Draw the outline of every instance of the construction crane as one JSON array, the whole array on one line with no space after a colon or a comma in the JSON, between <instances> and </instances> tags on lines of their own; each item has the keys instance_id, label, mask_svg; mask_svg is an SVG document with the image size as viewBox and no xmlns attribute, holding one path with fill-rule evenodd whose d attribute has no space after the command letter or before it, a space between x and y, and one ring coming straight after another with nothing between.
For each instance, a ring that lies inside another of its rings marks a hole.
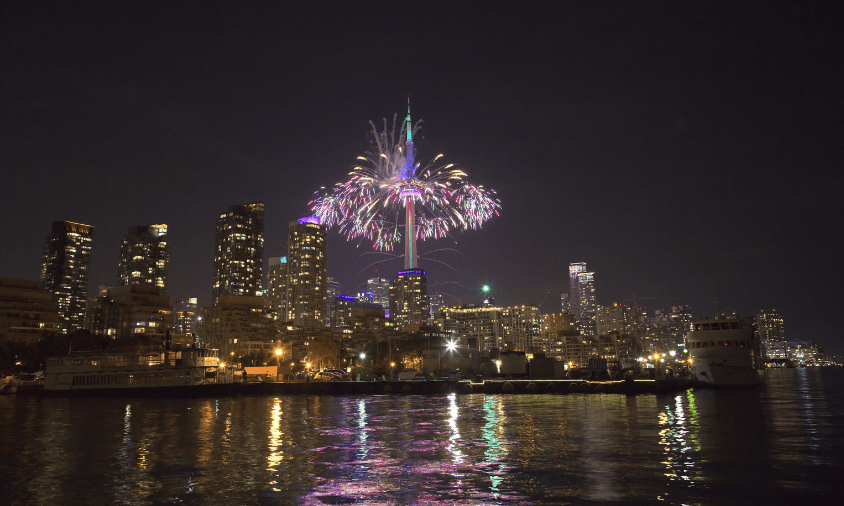
<instances>
[{"instance_id":1,"label":"construction crane","mask_svg":"<svg viewBox=\"0 0 844 506\"><path fill-rule=\"evenodd\" d=\"M633 295L632 299L628 299L627 298L627 302L632 300L634 303L634 307L638 307L638 300L656 299L655 298L657 297L651 297L653 296L647 297L637 297L635 293L631 294Z\"/></svg>"}]
</instances>

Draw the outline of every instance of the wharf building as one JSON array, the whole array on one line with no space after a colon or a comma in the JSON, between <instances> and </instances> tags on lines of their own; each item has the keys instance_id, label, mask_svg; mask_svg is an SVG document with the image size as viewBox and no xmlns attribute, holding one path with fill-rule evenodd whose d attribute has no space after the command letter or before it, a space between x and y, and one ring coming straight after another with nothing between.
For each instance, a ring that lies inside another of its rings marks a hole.
<instances>
[{"instance_id":1,"label":"wharf building","mask_svg":"<svg viewBox=\"0 0 844 506\"><path fill-rule=\"evenodd\" d=\"M169 251L166 224L155 224L153 225L131 227L124 237L120 250L120 257L118 265L118 274L121 285L150 285L160 288L161 294L165 294L169 260Z\"/></svg>"},{"instance_id":2,"label":"wharf building","mask_svg":"<svg viewBox=\"0 0 844 506\"><path fill-rule=\"evenodd\" d=\"M198 332L199 310L197 298L185 298L176 302L173 309L173 331L175 334L194 335Z\"/></svg>"},{"instance_id":3,"label":"wharf building","mask_svg":"<svg viewBox=\"0 0 844 506\"><path fill-rule=\"evenodd\" d=\"M288 223L288 247L287 262L288 276L287 295L288 315L286 320L298 326L324 326L326 319L327 267L327 236L326 227L321 224L318 217L307 217Z\"/></svg>"},{"instance_id":4,"label":"wharf building","mask_svg":"<svg viewBox=\"0 0 844 506\"><path fill-rule=\"evenodd\" d=\"M116 339L125 339L133 337L141 337L152 340L163 342L167 331L172 327L172 310L169 297L161 293L161 288L150 285L126 285L114 287L100 287L98 296L91 299L88 304L88 311L86 317L86 328L96 335L104 335Z\"/></svg>"},{"instance_id":5,"label":"wharf building","mask_svg":"<svg viewBox=\"0 0 844 506\"><path fill-rule=\"evenodd\" d=\"M390 307L389 311L390 317L401 330L412 324L426 324L429 316L429 309L427 291L427 272L420 269L408 269L410 270L399 271L395 280L390 289Z\"/></svg>"},{"instance_id":6,"label":"wharf building","mask_svg":"<svg viewBox=\"0 0 844 506\"><path fill-rule=\"evenodd\" d=\"M50 292L41 288L41 283L37 280L28 280L4 277L0 277L0 343L34 344L50 333L58 332L59 315L52 301L52 296Z\"/></svg>"},{"instance_id":7,"label":"wharf building","mask_svg":"<svg viewBox=\"0 0 844 506\"><path fill-rule=\"evenodd\" d=\"M41 287L51 293L52 302L57 309L59 316L58 331L67 334L83 328L85 323L85 313L88 294L88 281L93 232L93 226L67 221L57 221L52 224L51 230L45 243L41 269Z\"/></svg>"},{"instance_id":8,"label":"wharf building","mask_svg":"<svg viewBox=\"0 0 844 506\"><path fill-rule=\"evenodd\" d=\"M287 290L288 290L288 265L286 256L279 257L271 257L268 262L266 304L268 313L273 320L278 321L286 321L288 317Z\"/></svg>"},{"instance_id":9,"label":"wharf building","mask_svg":"<svg viewBox=\"0 0 844 506\"><path fill-rule=\"evenodd\" d=\"M264 240L264 203L258 202L233 206L219 216L216 223L214 269L214 276L212 290L212 300L216 302L219 297L227 295L262 296Z\"/></svg>"}]
</instances>

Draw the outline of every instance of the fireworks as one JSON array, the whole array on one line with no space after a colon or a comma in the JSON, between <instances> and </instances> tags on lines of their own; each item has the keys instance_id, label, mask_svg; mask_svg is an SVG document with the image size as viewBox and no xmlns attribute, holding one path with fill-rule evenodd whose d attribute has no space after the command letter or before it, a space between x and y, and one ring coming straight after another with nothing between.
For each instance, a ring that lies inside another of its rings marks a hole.
<instances>
[{"instance_id":1,"label":"fireworks","mask_svg":"<svg viewBox=\"0 0 844 506\"><path fill-rule=\"evenodd\" d=\"M310 202L309 206L327 227L337 226L348 240L363 239L371 241L376 250L391 251L404 237L407 241L406 254L416 255L414 243L416 239L439 239L458 229L477 229L486 221L499 214L500 202L494 197L495 192L465 182L467 175L452 164L442 164L440 154L424 166L415 160L412 139L420 124L411 125L409 112L398 132L395 117L390 131L384 118L384 128L380 133L371 121L373 141L372 146L365 156L359 157L347 181L337 184ZM407 258L406 267L416 267L415 262ZM406 143L396 142L406 136Z\"/></svg>"}]
</instances>

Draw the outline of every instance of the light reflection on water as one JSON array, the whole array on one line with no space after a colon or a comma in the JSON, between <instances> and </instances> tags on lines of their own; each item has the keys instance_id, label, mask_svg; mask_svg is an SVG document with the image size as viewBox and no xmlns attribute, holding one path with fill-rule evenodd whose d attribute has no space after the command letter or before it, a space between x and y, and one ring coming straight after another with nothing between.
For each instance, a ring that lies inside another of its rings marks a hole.
<instances>
[{"instance_id":1,"label":"light reflection on water","mask_svg":"<svg viewBox=\"0 0 844 506\"><path fill-rule=\"evenodd\" d=\"M844 371L772 370L768 385L756 391L690 391L669 395L487 395L328 397L256 397L180 400L61 399L0 396L0 494L4 504L97 503L142 504L578 504L586 502L696 504L780 503L833 497L841 493L842 447L839 418L844 414Z\"/></svg>"}]
</instances>

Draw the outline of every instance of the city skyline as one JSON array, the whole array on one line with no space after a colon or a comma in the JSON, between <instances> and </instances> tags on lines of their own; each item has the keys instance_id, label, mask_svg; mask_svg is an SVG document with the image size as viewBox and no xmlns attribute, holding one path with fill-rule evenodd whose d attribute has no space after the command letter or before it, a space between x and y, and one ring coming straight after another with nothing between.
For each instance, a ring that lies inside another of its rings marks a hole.
<instances>
[{"instance_id":1,"label":"city skyline","mask_svg":"<svg viewBox=\"0 0 844 506\"><path fill-rule=\"evenodd\" d=\"M287 222L311 214L306 206L315 189L336 183L366 146L368 121L403 113L408 91L423 132L413 142L427 153L442 152L498 194L505 212L478 230L418 247L455 248L434 254L444 264L419 262L429 274L430 288L470 302L480 302L482 285L491 284L498 305L541 304L543 312L558 312L560 293L568 292L568 264L583 261L599 275L598 304L624 303L638 295L651 310L689 304L697 316L714 315L716 292L724 309L748 315L774 308L788 321L788 338L819 341L831 354L844 352L835 320L841 273L828 239L838 229L841 152L837 138L843 116L836 86L838 32L817 6L697 5L558 5L540 2L514 13L502 4L489 3L480 14L470 6L414 6L387 13L376 27L354 6L270 11L190 5L164 12L154 6L55 7L2 6L4 61L0 140L11 196L0 205L4 217L14 216L0 249L0 275L37 280L44 237L53 221L67 220L95 226L89 286L118 286L115 258L126 229L139 223L167 223L170 257L167 290L173 300L199 296L201 306L210 304L215 218L222 209L248 202L266 202L264 259L285 255ZM370 277L393 278L402 265L400 259L370 267L370 246L347 243L333 230L328 237L328 272L353 296ZM374 48L354 37L360 25L373 28L372 40L385 40Z\"/></svg>"}]
</instances>

